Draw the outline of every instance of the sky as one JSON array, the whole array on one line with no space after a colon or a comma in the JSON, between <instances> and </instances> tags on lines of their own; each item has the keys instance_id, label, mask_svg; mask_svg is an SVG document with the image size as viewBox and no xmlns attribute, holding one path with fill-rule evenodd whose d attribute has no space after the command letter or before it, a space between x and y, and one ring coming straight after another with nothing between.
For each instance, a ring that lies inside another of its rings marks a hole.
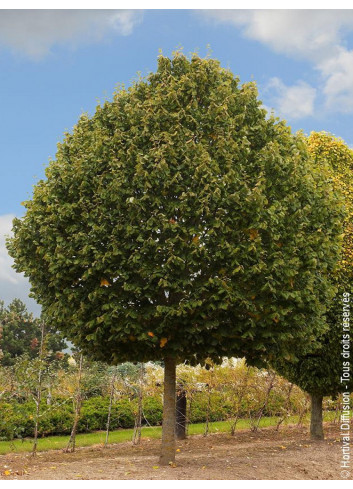
<instances>
[{"instance_id":1,"label":"sky","mask_svg":"<svg viewBox=\"0 0 353 489\"><path fill-rule=\"evenodd\" d=\"M302 129L306 133L324 130L343 138L353 148L353 10L2 10L0 14L0 226L0 299L7 304L16 297L24 301L32 312L38 315L41 308L28 296L29 286L27 279L12 269L12 261L6 251L5 236L10 234L13 217L22 217L24 210L20 203L31 198L33 185L44 176L44 169L55 156L57 143L62 140L65 131L70 131L82 112L93 114L98 102L110 98L118 83L129 85L140 71L144 76L155 69L159 49L166 55L171 55L173 50L183 47L186 54L197 50L201 56L205 56L209 45L213 56L240 78L241 82L257 81L260 98L266 108L287 121L294 131Z\"/></svg>"}]
</instances>

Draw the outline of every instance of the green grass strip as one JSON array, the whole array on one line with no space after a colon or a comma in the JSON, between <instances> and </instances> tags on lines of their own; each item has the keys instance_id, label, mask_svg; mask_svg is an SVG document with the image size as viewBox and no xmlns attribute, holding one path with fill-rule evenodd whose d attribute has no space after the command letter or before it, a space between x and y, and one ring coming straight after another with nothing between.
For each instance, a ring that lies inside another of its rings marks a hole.
<instances>
[{"instance_id":1,"label":"green grass strip","mask_svg":"<svg viewBox=\"0 0 353 489\"><path fill-rule=\"evenodd\" d=\"M32 449L33 439L27 438L22 440L18 439L10 441L0 441L0 454L30 452ZM45 451L66 448L69 438L68 434L63 436L50 436L38 439L38 451ZM81 433L76 436L76 447L85 447L105 443L105 432L100 431L91 433ZM109 433L109 444L131 441L133 434L133 429L120 429ZM231 421L220 421L209 423L209 433L226 432L230 432L230 427ZM142 437L156 439L161 438L161 426L156 427L142 427ZM188 425L188 435L203 434L205 430L205 423L198 423ZM260 422L260 427L276 426L279 419L278 417L263 417ZM237 424L236 429L249 429L251 424L249 419L239 419ZM286 419L283 424L295 423L299 420L297 416L291 416ZM334 412L326 412L323 419L328 422L334 418Z\"/></svg>"}]
</instances>

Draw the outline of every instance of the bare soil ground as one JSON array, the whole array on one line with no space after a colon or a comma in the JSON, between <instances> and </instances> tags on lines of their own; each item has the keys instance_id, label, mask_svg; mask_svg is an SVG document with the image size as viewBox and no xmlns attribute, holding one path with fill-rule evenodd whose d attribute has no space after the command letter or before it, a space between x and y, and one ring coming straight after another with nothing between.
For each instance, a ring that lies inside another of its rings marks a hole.
<instances>
[{"instance_id":1,"label":"bare soil ground","mask_svg":"<svg viewBox=\"0 0 353 489\"><path fill-rule=\"evenodd\" d=\"M206 437L195 435L177 443L177 460L176 467L161 467L158 463L160 440L143 439L140 446L133 446L129 443L119 443L105 448L98 446L77 449L76 453L64 453L60 451L41 452L34 458L27 454L9 454L0 456L0 479L41 480L123 480L130 479L203 480L302 480L307 479L332 480L341 480L340 460L341 456L339 430L337 425L326 423L325 428L326 440L319 442L310 441L307 427L284 426L278 432L273 428L267 428L255 433L245 430L238 431L233 437L225 433L213 434Z\"/></svg>"}]
</instances>

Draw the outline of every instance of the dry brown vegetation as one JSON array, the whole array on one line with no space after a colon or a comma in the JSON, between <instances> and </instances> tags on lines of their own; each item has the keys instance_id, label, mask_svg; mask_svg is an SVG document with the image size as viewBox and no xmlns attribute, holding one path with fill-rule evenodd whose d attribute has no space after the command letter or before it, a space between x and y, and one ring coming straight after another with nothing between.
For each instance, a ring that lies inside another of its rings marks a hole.
<instances>
[{"instance_id":1,"label":"dry brown vegetation","mask_svg":"<svg viewBox=\"0 0 353 489\"><path fill-rule=\"evenodd\" d=\"M237 430L235 437L228 434L213 434L206 437L196 435L177 443L177 463L175 467L160 467L157 462L159 453L160 441L143 438L140 446L134 446L130 443L110 444L107 449L100 446L80 448L74 453L66 454L61 451L52 451L40 453L34 458L27 454L9 454L0 457L0 479L55 480L103 479L107 480L146 479L200 479L231 480L254 479L315 480L340 479L340 448L339 429L337 424L325 423L326 441L314 442L309 440L307 427L287 426L277 431L273 428L266 428L254 433L248 430ZM4 471L11 472L11 475L4 475Z\"/></svg>"}]
</instances>

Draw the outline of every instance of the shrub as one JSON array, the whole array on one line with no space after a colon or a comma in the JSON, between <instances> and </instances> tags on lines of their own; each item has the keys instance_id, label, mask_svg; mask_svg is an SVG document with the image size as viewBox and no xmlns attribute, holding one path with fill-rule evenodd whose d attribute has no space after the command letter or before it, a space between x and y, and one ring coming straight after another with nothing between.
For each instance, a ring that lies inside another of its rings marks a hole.
<instances>
[{"instance_id":1,"label":"shrub","mask_svg":"<svg viewBox=\"0 0 353 489\"><path fill-rule=\"evenodd\" d=\"M145 422L150 425L161 425L162 423L163 408L162 399L160 396L156 397L146 397L143 401L143 414Z\"/></svg>"}]
</instances>

